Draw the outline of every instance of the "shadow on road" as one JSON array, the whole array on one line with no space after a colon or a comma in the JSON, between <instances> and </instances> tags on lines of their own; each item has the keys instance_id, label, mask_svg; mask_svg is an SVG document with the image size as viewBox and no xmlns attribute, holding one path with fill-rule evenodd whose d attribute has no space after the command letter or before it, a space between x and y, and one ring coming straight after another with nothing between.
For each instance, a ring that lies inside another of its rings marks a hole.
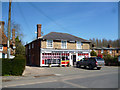
<instances>
[{"instance_id":1,"label":"shadow on road","mask_svg":"<svg viewBox=\"0 0 120 90\"><path fill-rule=\"evenodd\" d=\"M91 69L88 68L90 67L81 67L79 68L75 66L72 66L75 68L87 70L99 70L97 68Z\"/></svg>"}]
</instances>

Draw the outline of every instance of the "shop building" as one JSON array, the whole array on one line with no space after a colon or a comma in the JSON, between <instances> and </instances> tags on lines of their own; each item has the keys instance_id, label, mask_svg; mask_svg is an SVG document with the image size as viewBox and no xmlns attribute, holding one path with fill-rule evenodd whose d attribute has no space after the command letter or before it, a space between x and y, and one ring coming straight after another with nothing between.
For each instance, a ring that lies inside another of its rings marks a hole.
<instances>
[{"instance_id":1,"label":"shop building","mask_svg":"<svg viewBox=\"0 0 120 90\"><path fill-rule=\"evenodd\" d=\"M64 66L69 65L73 66L76 62L77 61L85 57L90 57L90 41L80 38L70 34L65 33L53 32L48 33L47 35L41 36L41 24L38 24L37 27L37 39L25 45L26 49L26 55L27 61L27 65L44 66L53 65L51 66L63 65L61 66L66 65Z\"/></svg>"}]
</instances>

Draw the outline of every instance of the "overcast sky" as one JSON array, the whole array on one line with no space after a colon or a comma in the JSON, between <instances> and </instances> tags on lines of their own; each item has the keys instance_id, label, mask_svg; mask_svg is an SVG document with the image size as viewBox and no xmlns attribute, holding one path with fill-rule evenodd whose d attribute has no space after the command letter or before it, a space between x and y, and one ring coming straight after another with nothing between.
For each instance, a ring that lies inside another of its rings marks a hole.
<instances>
[{"instance_id":1,"label":"overcast sky","mask_svg":"<svg viewBox=\"0 0 120 90\"><path fill-rule=\"evenodd\" d=\"M94 38L103 39L101 38L111 39L113 40L118 38L118 3L116 2L88 2L63 2L44 2L46 3L40 2L31 3L25 2L21 3L15 2L13 3L12 4L12 21L16 22L16 23L21 25L22 33L23 31L24 36L23 38L24 42L29 42L34 39L36 38L35 30L36 32L37 30L36 24L42 24L42 30L44 33L44 35L50 32L60 32L72 34L80 37L86 39ZM9 6L8 2L4 2L3 4L2 2L2 20L6 22L8 21L8 6Z\"/></svg>"}]
</instances>

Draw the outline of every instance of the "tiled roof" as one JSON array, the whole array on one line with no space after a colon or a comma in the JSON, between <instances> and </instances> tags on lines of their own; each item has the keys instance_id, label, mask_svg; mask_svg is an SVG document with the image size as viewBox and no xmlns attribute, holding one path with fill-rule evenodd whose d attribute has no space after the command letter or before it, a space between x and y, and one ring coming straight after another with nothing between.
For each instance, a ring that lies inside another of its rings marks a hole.
<instances>
[{"instance_id":1,"label":"tiled roof","mask_svg":"<svg viewBox=\"0 0 120 90\"><path fill-rule=\"evenodd\" d=\"M86 42L90 42L90 41L83 39L73 35L66 33L52 32L48 33L47 35L43 36L43 39L47 39L51 40L49 39L54 40L62 40L73 41L77 41Z\"/></svg>"}]
</instances>

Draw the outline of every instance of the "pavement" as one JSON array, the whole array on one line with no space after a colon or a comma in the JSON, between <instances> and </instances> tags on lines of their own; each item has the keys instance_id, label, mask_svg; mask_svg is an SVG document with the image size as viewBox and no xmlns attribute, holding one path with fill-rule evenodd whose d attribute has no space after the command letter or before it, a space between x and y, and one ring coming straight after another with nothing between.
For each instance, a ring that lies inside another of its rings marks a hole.
<instances>
[{"instance_id":1,"label":"pavement","mask_svg":"<svg viewBox=\"0 0 120 90\"><path fill-rule=\"evenodd\" d=\"M95 70L90 70L82 68L68 67L50 67L52 68L46 67L32 67L26 66L25 73L24 71L23 76L6 76L2 77L2 87L5 88L118 88L118 67L109 67L105 66L100 70L93 69Z\"/></svg>"}]
</instances>

